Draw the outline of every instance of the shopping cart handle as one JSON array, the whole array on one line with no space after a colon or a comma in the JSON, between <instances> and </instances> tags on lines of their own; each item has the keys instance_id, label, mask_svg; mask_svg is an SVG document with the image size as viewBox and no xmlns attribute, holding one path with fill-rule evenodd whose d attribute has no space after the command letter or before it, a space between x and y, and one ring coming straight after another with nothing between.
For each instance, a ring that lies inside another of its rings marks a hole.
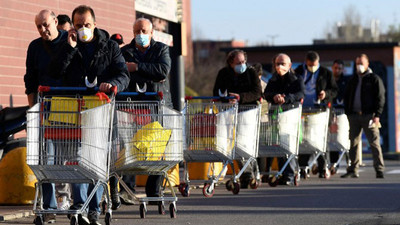
<instances>
[{"instance_id":1,"label":"shopping cart handle","mask_svg":"<svg viewBox=\"0 0 400 225\"><path fill-rule=\"evenodd\" d=\"M84 87L60 87L42 86L40 85L38 88L38 92L42 92L59 91L85 91L92 90L97 91L100 89L97 87L90 88Z\"/></svg>"},{"instance_id":2,"label":"shopping cart handle","mask_svg":"<svg viewBox=\"0 0 400 225\"><path fill-rule=\"evenodd\" d=\"M236 96L228 96L224 97L216 96L185 96L185 100L201 99L205 100L208 99L214 99L218 100L223 99L238 99L238 97Z\"/></svg>"},{"instance_id":3,"label":"shopping cart handle","mask_svg":"<svg viewBox=\"0 0 400 225\"><path fill-rule=\"evenodd\" d=\"M39 85L38 90L39 93L43 93L53 91L55 92L60 91L84 91L82 92L89 91L99 91L99 87L87 88L89 87L61 87L43 86ZM112 88L111 86L111 93L117 94L117 86L113 86Z\"/></svg>"},{"instance_id":4,"label":"shopping cart handle","mask_svg":"<svg viewBox=\"0 0 400 225\"><path fill-rule=\"evenodd\" d=\"M137 96L141 95L150 96L159 96L162 101L163 97L163 92L143 92L145 93L137 92L121 92L117 94L119 95L117 96Z\"/></svg>"}]
</instances>

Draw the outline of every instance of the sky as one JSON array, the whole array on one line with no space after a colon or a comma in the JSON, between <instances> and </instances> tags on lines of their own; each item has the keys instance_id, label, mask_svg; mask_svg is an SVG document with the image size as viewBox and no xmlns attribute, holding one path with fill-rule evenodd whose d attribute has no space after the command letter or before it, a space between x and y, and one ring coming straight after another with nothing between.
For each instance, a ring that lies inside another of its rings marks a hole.
<instances>
[{"instance_id":1,"label":"sky","mask_svg":"<svg viewBox=\"0 0 400 225\"><path fill-rule=\"evenodd\" d=\"M400 24L400 0L273 0L191 0L192 26L192 36L194 40L229 40L233 39L246 41L248 46L252 46L267 42L274 45L295 45L312 44L313 39L320 39L325 38L327 32L333 30L334 25L338 22L343 21L345 10L350 8L355 14L359 13L362 26L369 26L371 19L378 19L380 22L380 29L381 33L386 33L389 25Z\"/></svg>"}]
</instances>

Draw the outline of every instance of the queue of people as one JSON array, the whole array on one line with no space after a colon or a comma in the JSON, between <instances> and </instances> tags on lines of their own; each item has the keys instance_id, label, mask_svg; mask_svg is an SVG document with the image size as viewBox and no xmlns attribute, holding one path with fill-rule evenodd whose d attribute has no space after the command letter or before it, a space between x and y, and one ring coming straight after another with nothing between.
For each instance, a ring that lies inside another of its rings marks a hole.
<instances>
[{"instance_id":1,"label":"queue of people","mask_svg":"<svg viewBox=\"0 0 400 225\"><path fill-rule=\"evenodd\" d=\"M168 46L153 39L153 27L150 19L138 18L133 25L134 38L126 45L121 34L110 35L107 31L98 28L94 11L90 6L80 5L73 10L71 19L66 15L57 16L50 10L46 9L39 12L34 21L40 37L32 41L28 48L26 62L26 73L24 78L28 102L31 107L36 103L38 85L57 86L98 86L101 92L109 92L114 85L120 91L137 91L145 87L146 91L163 92L166 105L172 106L168 75L171 69L171 60ZM319 64L320 59L318 53L311 51L307 53L303 64L293 70L290 56L284 53L278 54L273 60L273 75L267 84L262 84L260 78L262 71L261 65L250 67L247 63L247 53L241 50L234 50L228 53L225 66L217 74L213 91L214 96L226 95L236 97L229 102L241 104L256 104L263 99L274 105L281 105L302 102L304 106L313 106L319 103L341 105L345 108L350 123L350 159L351 163L343 177L358 177L359 157L357 150L362 130L366 134L372 150L377 178L383 178L384 165L379 137L380 118L385 100L385 89L381 80L369 67L368 55L362 54L356 58L357 73L347 80L343 76L343 60L334 60L331 71ZM63 196L63 202L73 199L72 210L81 207L94 187L90 184L72 184L72 197L67 189L68 185L62 185L56 189L54 184L44 183L43 188L44 209L58 209L56 195ZM80 222L87 224L98 224L100 209L99 205L104 191L100 186L90 202L88 216L79 215ZM122 191L118 193L116 179L110 179L112 205L114 210L121 206L120 193L124 204L133 204L132 200ZM148 197L156 197L161 195L160 188L163 176L153 175L148 178L146 185L146 193ZM326 157L319 157L318 162L320 177L324 177L327 161ZM133 193L135 191L135 176L126 176L122 178ZM246 171L241 179L242 188L246 188L253 171ZM307 163L311 156L299 156L300 165ZM284 175L288 177L293 176L293 168L288 167ZM46 222L54 221L55 217L50 215L45 218Z\"/></svg>"}]
</instances>

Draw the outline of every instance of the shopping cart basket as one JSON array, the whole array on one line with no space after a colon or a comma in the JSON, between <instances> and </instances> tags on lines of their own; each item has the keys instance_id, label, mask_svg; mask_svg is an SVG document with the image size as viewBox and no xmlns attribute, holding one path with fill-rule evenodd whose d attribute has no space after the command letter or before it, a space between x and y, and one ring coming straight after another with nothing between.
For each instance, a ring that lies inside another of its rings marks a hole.
<instances>
[{"instance_id":1,"label":"shopping cart basket","mask_svg":"<svg viewBox=\"0 0 400 225\"><path fill-rule=\"evenodd\" d=\"M339 167L343 157L347 153L350 148L349 129L349 122L343 108L334 108L333 113L332 120L329 128L328 139L328 148L329 152L338 152L339 154L337 161L332 163L329 169L331 174L332 175L336 174L337 170Z\"/></svg>"},{"instance_id":2,"label":"shopping cart basket","mask_svg":"<svg viewBox=\"0 0 400 225\"><path fill-rule=\"evenodd\" d=\"M278 172L274 173L268 173L269 177L268 182L270 186L275 187L278 183L284 171L288 165L291 165L294 173L293 185L298 186L299 184L299 167L297 159L299 151L301 116L302 108L301 104L291 104L289 105L269 105L267 110L263 110L261 117L259 137L259 144L258 157L279 157L286 158L285 162Z\"/></svg>"},{"instance_id":3,"label":"shopping cart basket","mask_svg":"<svg viewBox=\"0 0 400 225\"><path fill-rule=\"evenodd\" d=\"M189 174L188 163L193 162L210 162L210 166L208 172L208 180L197 180L204 183L203 191L203 195L207 197L213 197L215 185L224 174L229 163L233 166L233 160L235 155L236 127L237 112L238 110L237 103L232 104L220 102L221 97L186 97L186 102L183 112L185 116L185 132L186 138L184 154L184 181L180 184L179 189L182 195L186 197L190 196L190 183L195 181L190 179ZM212 168L214 162L223 162L223 167L216 177ZM233 193L237 194L240 188L239 184L234 181ZM203 102L195 102L197 101L205 101Z\"/></svg>"},{"instance_id":4,"label":"shopping cart basket","mask_svg":"<svg viewBox=\"0 0 400 225\"><path fill-rule=\"evenodd\" d=\"M316 174L318 171L317 167L316 162L319 156L326 157L329 119L330 109L329 107L322 106L320 107L303 107L302 114L302 132L303 138L302 142L299 147L299 154L310 154L312 158L309 161L305 167L301 168L302 176L307 179L311 167L312 174ZM325 167L325 177L329 179L330 175L329 170Z\"/></svg>"},{"instance_id":5,"label":"shopping cart basket","mask_svg":"<svg viewBox=\"0 0 400 225\"><path fill-rule=\"evenodd\" d=\"M85 88L39 87L38 103L28 110L27 117L27 163L36 176L37 180L33 211L36 215L35 224L43 224L43 214L71 214L71 224L77 223L78 214L84 213L97 189L102 185L109 200L107 183L109 172L111 139L115 89L111 100L103 94L96 96L83 96L79 95L71 96L50 96L45 94L54 91L74 93L89 90ZM91 183L95 185L93 190L81 208L76 210L51 210L43 209L43 194L42 183ZM107 211L105 218L106 225L111 223L111 210Z\"/></svg>"},{"instance_id":6,"label":"shopping cart basket","mask_svg":"<svg viewBox=\"0 0 400 225\"><path fill-rule=\"evenodd\" d=\"M177 209L176 206L177 198L168 176L167 172L183 160L183 123L184 118L182 114L163 105L161 101L145 101L131 100L129 96L141 95L136 92L122 92L117 96L128 96L127 100L116 100L116 112L118 136L113 148L113 157L115 158L112 169L126 192L140 202L140 217L144 219L147 211L147 203L153 201L158 203L158 209L160 214L165 214L164 203L166 201L170 202L169 209L171 218L175 218ZM124 175L163 175L165 179L163 191L168 183L172 197L166 197L162 191L161 197L139 197L131 191L121 178ZM141 94L149 95L159 93L148 92Z\"/></svg>"},{"instance_id":7,"label":"shopping cart basket","mask_svg":"<svg viewBox=\"0 0 400 225\"><path fill-rule=\"evenodd\" d=\"M254 171L252 171L254 178L250 182L250 188L256 189L261 183L260 176L256 159L258 157L259 137L259 133L261 110L261 104L256 105L239 105L237 117L236 147L235 150L235 160L242 160L244 163L242 167L238 173L231 179L227 181L226 186L227 190L233 190L234 186L234 180L238 181L241 176L246 169L254 163L255 165Z\"/></svg>"}]
</instances>

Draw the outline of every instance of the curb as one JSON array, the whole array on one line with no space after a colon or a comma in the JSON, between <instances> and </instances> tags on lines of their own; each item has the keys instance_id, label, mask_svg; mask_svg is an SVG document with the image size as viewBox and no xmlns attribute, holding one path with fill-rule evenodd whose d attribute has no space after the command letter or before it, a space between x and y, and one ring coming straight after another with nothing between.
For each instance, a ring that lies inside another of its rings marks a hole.
<instances>
[{"instance_id":1,"label":"curb","mask_svg":"<svg viewBox=\"0 0 400 225\"><path fill-rule=\"evenodd\" d=\"M20 218L27 217L34 215L35 214L31 211L33 210L18 210L18 211L13 213L2 215L0 215L0 222L2 222L16 219Z\"/></svg>"}]
</instances>

